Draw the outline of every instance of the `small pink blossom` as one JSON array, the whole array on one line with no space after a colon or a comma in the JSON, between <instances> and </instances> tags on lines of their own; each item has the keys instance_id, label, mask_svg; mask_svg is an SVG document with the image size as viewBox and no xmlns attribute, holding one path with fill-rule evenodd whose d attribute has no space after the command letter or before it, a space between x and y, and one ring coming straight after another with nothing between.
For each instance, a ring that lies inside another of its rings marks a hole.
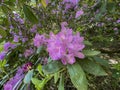
<instances>
[{"instance_id":1,"label":"small pink blossom","mask_svg":"<svg viewBox=\"0 0 120 90\"><path fill-rule=\"evenodd\" d=\"M24 55L26 58L30 56L32 53L33 55L33 49L27 49L26 51L25 49Z\"/></svg>"},{"instance_id":2,"label":"small pink blossom","mask_svg":"<svg viewBox=\"0 0 120 90\"><path fill-rule=\"evenodd\" d=\"M77 18L84 14L83 10L80 10L76 12L76 14L75 18Z\"/></svg>"},{"instance_id":3,"label":"small pink blossom","mask_svg":"<svg viewBox=\"0 0 120 90\"><path fill-rule=\"evenodd\" d=\"M34 45L34 46L39 47L43 45L44 43L45 45L46 39L45 41L45 36L44 35L36 34L35 38L33 39Z\"/></svg>"}]
</instances>

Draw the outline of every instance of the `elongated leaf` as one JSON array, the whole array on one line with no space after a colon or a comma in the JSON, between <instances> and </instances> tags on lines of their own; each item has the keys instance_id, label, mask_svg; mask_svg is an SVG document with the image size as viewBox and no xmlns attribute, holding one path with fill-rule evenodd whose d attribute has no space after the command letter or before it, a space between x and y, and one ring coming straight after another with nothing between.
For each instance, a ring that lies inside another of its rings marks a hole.
<instances>
[{"instance_id":1,"label":"elongated leaf","mask_svg":"<svg viewBox=\"0 0 120 90\"><path fill-rule=\"evenodd\" d=\"M105 60L96 56L93 57L96 62L106 67L107 67L111 66L109 65L109 61L107 60Z\"/></svg>"},{"instance_id":2,"label":"elongated leaf","mask_svg":"<svg viewBox=\"0 0 120 90\"><path fill-rule=\"evenodd\" d=\"M88 50L84 50L83 52L85 56L94 56L100 54L100 51Z\"/></svg>"},{"instance_id":3,"label":"elongated leaf","mask_svg":"<svg viewBox=\"0 0 120 90\"><path fill-rule=\"evenodd\" d=\"M7 14L11 11L10 7L6 6L8 5L2 4L0 7L5 14Z\"/></svg>"},{"instance_id":4,"label":"elongated leaf","mask_svg":"<svg viewBox=\"0 0 120 90\"><path fill-rule=\"evenodd\" d=\"M54 83L56 84L60 76L60 73L58 72L54 74Z\"/></svg>"},{"instance_id":5,"label":"elongated leaf","mask_svg":"<svg viewBox=\"0 0 120 90\"><path fill-rule=\"evenodd\" d=\"M84 70L88 73L98 76L102 76L107 75L107 74L102 67L98 64L90 60L86 60L88 59L80 61L80 64Z\"/></svg>"},{"instance_id":6,"label":"elongated leaf","mask_svg":"<svg viewBox=\"0 0 120 90\"><path fill-rule=\"evenodd\" d=\"M46 74L50 74L55 73L60 70L60 69L64 67L64 66L61 62L57 61L51 61L51 62L44 66L43 67L43 72Z\"/></svg>"},{"instance_id":7,"label":"elongated leaf","mask_svg":"<svg viewBox=\"0 0 120 90\"><path fill-rule=\"evenodd\" d=\"M42 6L46 8L47 4L46 5L46 0L41 0L41 4L44 5Z\"/></svg>"},{"instance_id":8,"label":"elongated leaf","mask_svg":"<svg viewBox=\"0 0 120 90\"><path fill-rule=\"evenodd\" d=\"M42 70L42 65L39 64L37 68L38 71L40 75L44 76Z\"/></svg>"},{"instance_id":9,"label":"elongated leaf","mask_svg":"<svg viewBox=\"0 0 120 90\"><path fill-rule=\"evenodd\" d=\"M39 54L42 50L43 46L41 46L37 49L36 53Z\"/></svg>"},{"instance_id":10,"label":"elongated leaf","mask_svg":"<svg viewBox=\"0 0 120 90\"><path fill-rule=\"evenodd\" d=\"M33 75L33 70L32 70L28 71L28 72L25 77L24 79L24 83L30 83L31 80Z\"/></svg>"},{"instance_id":11,"label":"elongated leaf","mask_svg":"<svg viewBox=\"0 0 120 90\"><path fill-rule=\"evenodd\" d=\"M38 19L37 18L32 11L29 6L25 5L23 7L23 11L26 17L31 23L36 24L38 23Z\"/></svg>"},{"instance_id":12,"label":"elongated leaf","mask_svg":"<svg viewBox=\"0 0 120 90\"><path fill-rule=\"evenodd\" d=\"M64 78L62 74L60 78L58 90L64 90Z\"/></svg>"},{"instance_id":13,"label":"elongated leaf","mask_svg":"<svg viewBox=\"0 0 120 90\"><path fill-rule=\"evenodd\" d=\"M0 34L3 38L6 37L7 33L6 35L6 31L1 28L0 29Z\"/></svg>"},{"instance_id":14,"label":"elongated leaf","mask_svg":"<svg viewBox=\"0 0 120 90\"><path fill-rule=\"evenodd\" d=\"M72 65L68 65L67 67L70 77L71 80L73 84L77 89L78 90L87 90L88 84L88 80L87 82L86 76L83 70L79 64L77 63L76 63Z\"/></svg>"},{"instance_id":15,"label":"elongated leaf","mask_svg":"<svg viewBox=\"0 0 120 90\"><path fill-rule=\"evenodd\" d=\"M36 78L33 78L31 79L33 84L34 84L36 89L39 90L41 90L41 86L40 85L42 81L41 81Z\"/></svg>"},{"instance_id":16,"label":"elongated leaf","mask_svg":"<svg viewBox=\"0 0 120 90\"><path fill-rule=\"evenodd\" d=\"M84 44L87 45L92 46L92 43L88 41L84 41Z\"/></svg>"}]
</instances>

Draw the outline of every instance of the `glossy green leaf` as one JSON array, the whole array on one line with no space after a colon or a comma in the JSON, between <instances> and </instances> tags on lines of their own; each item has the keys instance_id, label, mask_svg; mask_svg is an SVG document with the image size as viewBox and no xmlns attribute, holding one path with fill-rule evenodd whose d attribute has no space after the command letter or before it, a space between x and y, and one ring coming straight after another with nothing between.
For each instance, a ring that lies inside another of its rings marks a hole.
<instances>
[{"instance_id":1,"label":"glossy green leaf","mask_svg":"<svg viewBox=\"0 0 120 90\"><path fill-rule=\"evenodd\" d=\"M31 23L36 24L38 23L38 19L37 18L34 14L29 6L25 5L23 7L23 11L26 17Z\"/></svg>"},{"instance_id":2,"label":"glossy green leaf","mask_svg":"<svg viewBox=\"0 0 120 90\"><path fill-rule=\"evenodd\" d=\"M33 84L34 84L36 89L39 90L41 90L40 83L42 82L36 78L32 78L31 80Z\"/></svg>"},{"instance_id":3,"label":"glossy green leaf","mask_svg":"<svg viewBox=\"0 0 120 90\"><path fill-rule=\"evenodd\" d=\"M107 67L111 66L109 65L109 61L107 60L105 60L96 56L94 56L93 59L98 63L106 67Z\"/></svg>"},{"instance_id":4,"label":"glossy green leaf","mask_svg":"<svg viewBox=\"0 0 120 90\"><path fill-rule=\"evenodd\" d=\"M68 73L69 71L70 78L73 84L77 89L78 90L87 90L88 84L88 80L87 82L86 76L83 70L79 64L77 63L76 63L72 65L67 65Z\"/></svg>"},{"instance_id":5,"label":"glossy green leaf","mask_svg":"<svg viewBox=\"0 0 120 90\"><path fill-rule=\"evenodd\" d=\"M107 74L102 67L98 64L90 60L85 59L81 61L79 61L82 68L88 73L98 76L102 76L107 75Z\"/></svg>"},{"instance_id":6,"label":"glossy green leaf","mask_svg":"<svg viewBox=\"0 0 120 90\"><path fill-rule=\"evenodd\" d=\"M43 72L46 74L50 74L55 73L60 70L60 69L64 67L64 66L61 62L57 61L52 61L47 64L48 65L43 66Z\"/></svg>"},{"instance_id":7,"label":"glossy green leaf","mask_svg":"<svg viewBox=\"0 0 120 90\"><path fill-rule=\"evenodd\" d=\"M31 80L33 75L33 70L32 70L28 71L28 72L25 77L24 79L24 83L30 83Z\"/></svg>"},{"instance_id":8,"label":"glossy green leaf","mask_svg":"<svg viewBox=\"0 0 120 90\"><path fill-rule=\"evenodd\" d=\"M44 79L40 80L36 79L38 78L32 78L32 82L35 86L37 90L43 90L43 89L45 85L52 77L48 75L48 77L47 75Z\"/></svg>"},{"instance_id":9,"label":"glossy green leaf","mask_svg":"<svg viewBox=\"0 0 120 90\"><path fill-rule=\"evenodd\" d=\"M86 56L94 56L100 54L100 51L90 50L83 50L83 54Z\"/></svg>"},{"instance_id":10,"label":"glossy green leaf","mask_svg":"<svg viewBox=\"0 0 120 90\"><path fill-rule=\"evenodd\" d=\"M40 75L44 76L43 72L42 71L42 66L39 64L37 68L37 69L40 74Z\"/></svg>"},{"instance_id":11,"label":"glossy green leaf","mask_svg":"<svg viewBox=\"0 0 120 90\"><path fill-rule=\"evenodd\" d=\"M37 52L35 53L39 54L42 50L43 46L40 46L37 50Z\"/></svg>"},{"instance_id":12,"label":"glossy green leaf","mask_svg":"<svg viewBox=\"0 0 120 90\"><path fill-rule=\"evenodd\" d=\"M58 90L64 90L64 78L62 74L60 78Z\"/></svg>"}]
</instances>

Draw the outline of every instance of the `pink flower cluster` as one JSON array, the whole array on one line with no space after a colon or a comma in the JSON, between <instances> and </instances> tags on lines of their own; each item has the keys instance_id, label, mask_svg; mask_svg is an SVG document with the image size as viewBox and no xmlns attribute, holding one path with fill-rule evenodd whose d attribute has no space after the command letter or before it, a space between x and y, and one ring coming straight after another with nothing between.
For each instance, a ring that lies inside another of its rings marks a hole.
<instances>
[{"instance_id":1,"label":"pink flower cluster","mask_svg":"<svg viewBox=\"0 0 120 90\"><path fill-rule=\"evenodd\" d=\"M36 34L35 38L33 39L34 45L35 46L38 48L43 45L46 45L47 46L47 50L52 60L61 60L61 61L64 65L68 64L72 64L75 63L76 59L75 61L75 57L82 58L80 59L84 58L84 54L81 51L84 49L85 45L83 43L84 38L82 36L81 37L79 32L78 32L75 34L74 35L72 29L68 28L68 23L66 22L62 22L61 25L61 31L57 34L55 36L55 34L51 32L49 36L49 38L45 38L45 36L43 35Z\"/></svg>"},{"instance_id":2,"label":"pink flower cluster","mask_svg":"<svg viewBox=\"0 0 120 90\"><path fill-rule=\"evenodd\" d=\"M82 51L82 50L85 46L83 43L84 38L80 36L79 31L77 34L73 34L72 29L65 27L67 24L65 22L61 24L62 26L62 28L61 32L60 32L57 34L56 35L51 32L50 34L50 38L48 39L47 48L48 53L49 51L49 56L54 60L61 60L64 65L68 64L72 64L75 63L75 57L82 58L84 58L84 54L80 52ZM65 26L64 25L65 23Z\"/></svg>"}]
</instances>

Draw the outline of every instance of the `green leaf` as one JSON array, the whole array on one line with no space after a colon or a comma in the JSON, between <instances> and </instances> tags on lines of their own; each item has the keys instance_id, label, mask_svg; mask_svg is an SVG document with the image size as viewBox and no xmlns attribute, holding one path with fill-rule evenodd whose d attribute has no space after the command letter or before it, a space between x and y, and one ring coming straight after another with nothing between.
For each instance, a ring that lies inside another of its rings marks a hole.
<instances>
[{"instance_id":1,"label":"green leaf","mask_svg":"<svg viewBox=\"0 0 120 90\"><path fill-rule=\"evenodd\" d=\"M7 36L6 31L1 28L0 29L0 35L4 38Z\"/></svg>"},{"instance_id":2,"label":"green leaf","mask_svg":"<svg viewBox=\"0 0 120 90\"><path fill-rule=\"evenodd\" d=\"M69 71L70 78L73 84L77 89L78 90L87 90L88 84L88 80L87 82L86 76L83 70L79 64L77 63L76 63L72 65L67 65L68 73Z\"/></svg>"},{"instance_id":3,"label":"green leaf","mask_svg":"<svg viewBox=\"0 0 120 90\"><path fill-rule=\"evenodd\" d=\"M31 23L36 24L38 23L38 19L37 18L34 14L29 6L25 5L23 5L23 11L26 17Z\"/></svg>"},{"instance_id":4,"label":"green leaf","mask_svg":"<svg viewBox=\"0 0 120 90\"><path fill-rule=\"evenodd\" d=\"M92 46L92 43L88 41L84 41L84 44L87 45Z\"/></svg>"},{"instance_id":5,"label":"green leaf","mask_svg":"<svg viewBox=\"0 0 120 90\"><path fill-rule=\"evenodd\" d=\"M83 54L86 56L94 56L100 54L100 51L90 50L83 50Z\"/></svg>"},{"instance_id":6,"label":"green leaf","mask_svg":"<svg viewBox=\"0 0 120 90\"><path fill-rule=\"evenodd\" d=\"M107 74L102 67L98 64L90 60L85 59L80 61L79 61L82 68L88 73L98 76L103 76L107 75Z\"/></svg>"},{"instance_id":7,"label":"green leaf","mask_svg":"<svg viewBox=\"0 0 120 90\"><path fill-rule=\"evenodd\" d=\"M43 90L43 89L45 85L52 77L53 76L48 76L50 75L46 76L43 80L39 80L36 78L32 78L32 82L35 86L37 90Z\"/></svg>"},{"instance_id":8,"label":"green leaf","mask_svg":"<svg viewBox=\"0 0 120 90\"><path fill-rule=\"evenodd\" d=\"M64 78L62 74L60 78L58 90L64 90Z\"/></svg>"},{"instance_id":9,"label":"green leaf","mask_svg":"<svg viewBox=\"0 0 120 90\"><path fill-rule=\"evenodd\" d=\"M42 66L39 64L37 68L37 69L40 74L40 75L44 76L42 70Z\"/></svg>"},{"instance_id":10,"label":"green leaf","mask_svg":"<svg viewBox=\"0 0 120 90\"><path fill-rule=\"evenodd\" d=\"M54 83L56 84L59 78L60 73L58 72L54 74Z\"/></svg>"},{"instance_id":11,"label":"green leaf","mask_svg":"<svg viewBox=\"0 0 120 90\"><path fill-rule=\"evenodd\" d=\"M57 61L52 61L47 64L48 65L43 66L43 72L46 74L50 74L55 73L60 70L60 69L64 67L64 66L61 62Z\"/></svg>"},{"instance_id":12,"label":"green leaf","mask_svg":"<svg viewBox=\"0 0 120 90\"><path fill-rule=\"evenodd\" d=\"M41 4L42 4L45 9L47 5L46 3L46 0L41 0Z\"/></svg>"},{"instance_id":13,"label":"green leaf","mask_svg":"<svg viewBox=\"0 0 120 90\"><path fill-rule=\"evenodd\" d=\"M33 70L32 70L28 71L28 72L25 77L24 79L24 83L30 83L31 80L33 75Z\"/></svg>"},{"instance_id":14,"label":"green leaf","mask_svg":"<svg viewBox=\"0 0 120 90\"><path fill-rule=\"evenodd\" d=\"M42 51L43 47L44 46L40 46L37 50L36 54L37 53L38 54Z\"/></svg>"},{"instance_id":15,"label":"green leaf","mask_svg":"<svg viewBox=\"0 0 120 90\"><path fill-rule=\"evenodd\" d=\"M7 13L11 12L10 6L9 8L7 5L3 4L1 6L2 11L6 14L9 14Z\"/></svg>"},{"instance_id":16,"label":"green leaf","mask_svg":"<svg viewBox=\"0 0 120 90\"><path fill-rule=\"evenodd\" d=\"M33 84L34 84L36 89L39 90L41 90L41 88L39 84L42 82L36 78L33 78L31 79Z\"/></svg>"},{"instance_id":17,"label":"green leaf","mask_svg":"<svg viewBox=\"0 0 120 90\"><path fill-rule=\"evenodd\" d=\"M111 66L109 65L109 61L107 60L105 60L96 56L94 56L93 59L98 63L106 67L107 67Z\"/></svg>"}]
</instances>

